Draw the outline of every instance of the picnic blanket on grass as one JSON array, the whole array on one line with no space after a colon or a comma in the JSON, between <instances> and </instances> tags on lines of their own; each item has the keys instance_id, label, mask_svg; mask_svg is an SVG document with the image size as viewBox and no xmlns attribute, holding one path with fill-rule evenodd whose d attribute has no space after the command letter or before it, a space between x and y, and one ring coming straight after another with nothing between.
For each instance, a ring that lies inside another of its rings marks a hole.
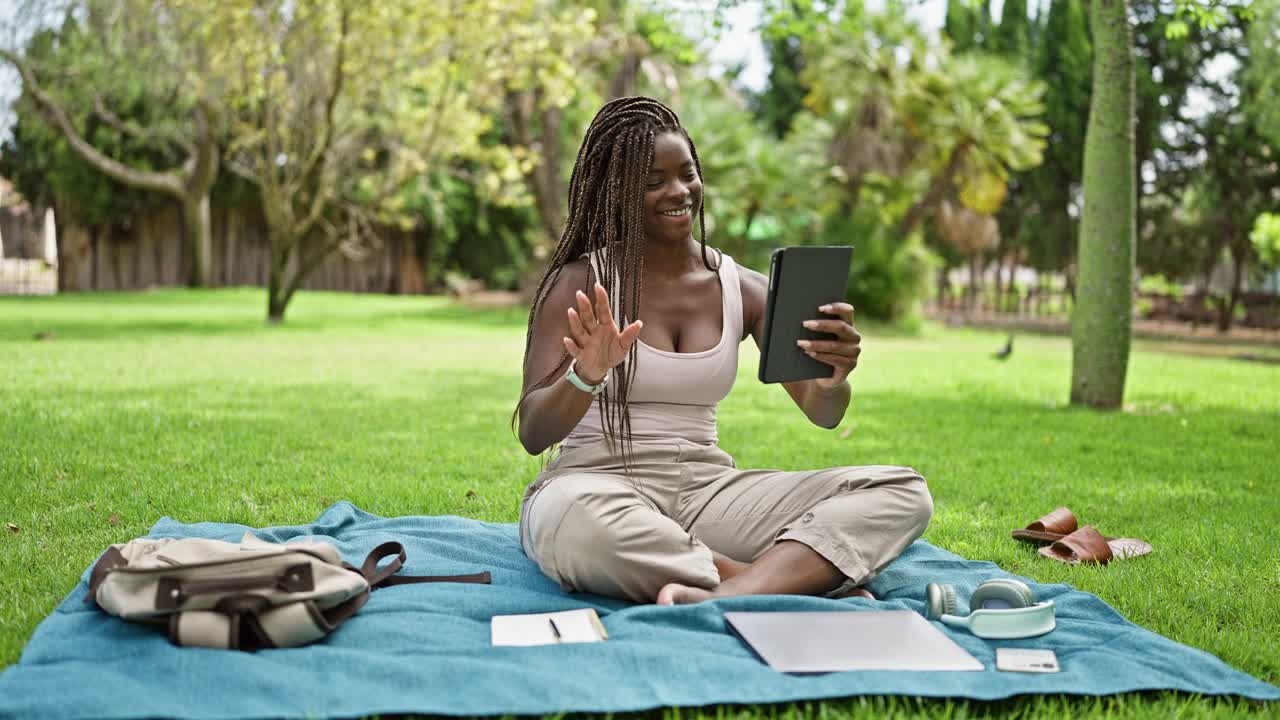
<instances>
[{"instance_id":1,"label":"picnic blanket on grass","mask_svg":"<svg viewBox=\"0 0 1280 720\"><path fill-rule=\"evenodd\" d=\"M405 713L450 715L545 714L566 711L637 711L663 706L697 706L721 703L769 703L870 694L995 699L1021 694L1056 693L1099 695L1157 688L1280 700L1280 689L1229 667L1208 653L1177 643L1128 622L1096 596L1061 584L1030 584L1039 599L1053 598L1057 605L1058 629L1037 639L989 641L937 624L986 666L983 672L854 672L791 676L773 671L724 626L724 611L854 611L876 609L922 610L926 583L940 580L954 584L962 598L989 577L1010 576L991 563L968 560L918 540L869 586L880 600L779 596L740 597L680 607L643 606L586 594L566 594L520 551L516 525L488 523L454 516L378 517L340 501L308 525L253 530L260 538L280 542L305 538L334 542L348 561L359 560L378 544L395 539L406 547L408 559L402 574L450 574L492 570L493 585L425 584L396 586L376 591L361 611L318 645L248 653L172 646L160 630L111 617L84 601L89 574L36 630L18 662L0 674L0 718L188 718L196 720L310 717L338 718ZM530 647L491 647L491 616L589 607L597 609L610 636L605 643ZM994 668L995 646L1053 649L1063 670L1056 674L1006 673ZM237 541L250 527L223 523L187 524L165 517L152 527L152 537L199 537Z\"/></svg>"}]
</instances>

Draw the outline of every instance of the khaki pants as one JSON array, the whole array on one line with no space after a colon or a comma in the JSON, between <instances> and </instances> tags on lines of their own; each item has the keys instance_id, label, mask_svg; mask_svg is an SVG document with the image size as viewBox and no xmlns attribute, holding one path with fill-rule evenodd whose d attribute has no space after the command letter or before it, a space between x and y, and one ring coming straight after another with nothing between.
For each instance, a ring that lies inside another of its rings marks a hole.
<instances>
[{"instance_id":1,"label":"khaki pants","mask_svg":"<svg viewBox=\"0 0 1280 720\"><path fill-rule=\"evenodd\" d=\"M523 551L566 591L587 592L647 603L654 601L661 586L673 582L709 589L720 583L711 550L740 561L752 561L780 540L795 540L813 548L849 578L832 596L868 581L925 531L934 506L924 479L911 468L888 466L842 467L810 471L738 470L732 457L718 447L674 439L667 443L635 443L632 476L625 477L620 457L611 453L605 440L563 451L526 489L520 512L520 538Z\"/></svg>"}]
</instances>

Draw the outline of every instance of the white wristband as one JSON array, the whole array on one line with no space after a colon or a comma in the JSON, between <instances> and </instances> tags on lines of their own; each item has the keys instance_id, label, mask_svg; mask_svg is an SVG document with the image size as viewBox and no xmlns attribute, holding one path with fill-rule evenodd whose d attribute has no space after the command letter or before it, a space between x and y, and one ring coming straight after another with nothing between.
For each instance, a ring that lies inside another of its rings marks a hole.
<instances>
[{"instance_id":1,"label":"white wristband","mask_svg":"<svg viewBox=\"0 0 1280 720\"><path fill-rule=\"evenodd\" d=\"M577 388L594 396L603 391L608 381L608 373L606 373L603 379L597 384L593 385L588 383L576 373L576 357L572 362L566 374L566 378Z\"/></svg>"}]
</instances>

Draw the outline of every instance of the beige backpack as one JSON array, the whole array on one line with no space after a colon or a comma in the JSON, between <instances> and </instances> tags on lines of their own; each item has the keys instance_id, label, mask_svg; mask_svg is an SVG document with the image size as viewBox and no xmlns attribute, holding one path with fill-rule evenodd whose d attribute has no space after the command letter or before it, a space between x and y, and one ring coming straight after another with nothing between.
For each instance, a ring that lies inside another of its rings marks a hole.
<instances>
[{"instance_id":1,"label":"beige backpack","mask_svg":"<svg viewBox=\"0 0 1280 720\"><path fill-rule=\"evenodd\" d=\"M94 602L107 613L132 621L167 625L169 639L176 645L245 650L306 645L322 638L361 608L372 590L391 585L428 582L491 583L490 572L448 576L394 576L407 558L401 543L387 542L372 550L359 569L344 562L335 546L322 542L271 543L246 533L240 543L206 539L141 538L111 546L92 568L87 602ZM395 557L379 569L384 558Z\"/></svg>"}]
</instances>

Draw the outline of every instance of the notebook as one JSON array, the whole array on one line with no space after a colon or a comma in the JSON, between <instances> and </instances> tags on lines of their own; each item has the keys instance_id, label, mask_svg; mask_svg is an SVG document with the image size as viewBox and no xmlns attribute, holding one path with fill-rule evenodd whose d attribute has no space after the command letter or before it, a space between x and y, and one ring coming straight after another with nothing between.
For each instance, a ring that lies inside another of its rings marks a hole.
<instances>
[{"instance_id":1,"label":"notebook","mask_svg":"<svg viewBox=\"0 0 1280 720\"><path fill-rule=\"evenodd\" d=\"M531 646L567 643L600 642L607 639L607 633L596 612L592 607L573 610L548 613L493 616L491 620L491 640L493 646Z\"/></svg>"},{"instance_id":2,"label":"notebook","mask_svg":"<svg viewBox=\"0 0 1280 720\"><path fill-rule=\"evenodd\" d=\"M832 377L832 366L806 355L795 342L800 339L817 340L834 340L836 335L807 329L802 325L805 320L838 318L836 314L819 312L818 308L825 304L844 301L848 285L853 246L795 246L777 249L772 255L758 375L759 380L765 384Z\"/></svg>"},{"instance_id":3,"label":"notebook","mask_svg":"<svg viewBox=\"0 0 1280 720\"><path fill-rule=\"evenodd\" d=\"M984 669L981 663L918 613L902 610L886 611L772 612L727 612L724 617L730 629L740 637L773 669L788 673L814 673L863 670L924 671L980 671Z\"/></svg>"}]
</instances>

